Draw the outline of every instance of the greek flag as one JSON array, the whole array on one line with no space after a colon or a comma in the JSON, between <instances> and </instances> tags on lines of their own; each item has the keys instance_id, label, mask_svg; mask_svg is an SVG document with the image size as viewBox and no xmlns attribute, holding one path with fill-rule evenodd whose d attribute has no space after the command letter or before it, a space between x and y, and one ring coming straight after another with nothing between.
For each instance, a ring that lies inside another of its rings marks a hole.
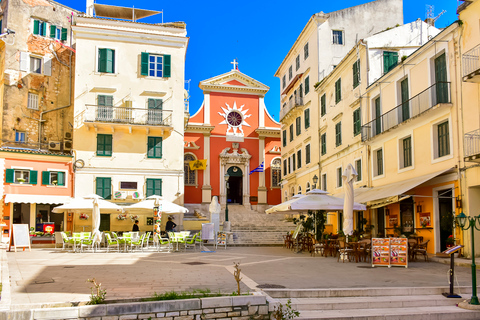
<instances>
[{"instance_id":1,"label":"greek flag","mask_svg":"<svg viewBox=\"0 0 480 320\"><path fill-rule=\"evenodd\" d=\"M258 167L251 171L249 175L250 175L255 172L264 172L264 162L262 162Z\"/></svg>"}]
</instances>

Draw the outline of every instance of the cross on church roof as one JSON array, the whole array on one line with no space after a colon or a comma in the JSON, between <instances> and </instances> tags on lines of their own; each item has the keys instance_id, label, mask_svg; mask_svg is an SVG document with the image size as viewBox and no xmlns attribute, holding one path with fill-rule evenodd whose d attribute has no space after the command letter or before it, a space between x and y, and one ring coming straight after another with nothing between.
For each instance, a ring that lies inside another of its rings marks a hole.
<instances>
[{"instance_id":1,"label":"cross on church roof","mask_svg":"<svg viewBox=\"0 0 480 320\"><path fill-rule=\"evenodd\" d=\"M233 64L233 69L231 70L238 70L238 63L237 59L234 59L233 62L230 63Z\"/></svg>"}]
</instances>

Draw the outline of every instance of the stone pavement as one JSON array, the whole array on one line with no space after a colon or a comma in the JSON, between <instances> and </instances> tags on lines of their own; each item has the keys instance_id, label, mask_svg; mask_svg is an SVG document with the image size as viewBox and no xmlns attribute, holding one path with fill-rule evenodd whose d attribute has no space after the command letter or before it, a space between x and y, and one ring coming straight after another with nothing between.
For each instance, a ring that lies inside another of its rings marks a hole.
<instances>
[{"instance_id":1,"label":"stone pavement","mask_svg":"<svg viewBox=\"0 0 480 320\"><path fill-rule=\"evenodd\" d=\"M337 262L337 258L316 256L312 257L307 253L296 254L290 250L279 247L230 247L217 249L215 253L204 253L197 251L170 253L145 252L125 253L104 252L90 253L72 253L52 248L38 248L23 252L9 252L1 251L3 292L0 307L16 309L43 305L58 304L74 301L88 301L91 284L85 281L90 278L96 278L107 291L107 299L123 299L153 296L154 292L161 293L173 290L177 291L208 288L212 291L232 292L236 290L236 283L233 276L233 262L240 262L242 277L242 292L255 291L258 285L277 286L294 289L329 288L404 287L425 287L448 286L448 265L432 262L411 262L408 268L398 267L393 268L380 267L372 268L369 263ZM458 266L455 270L459 286L471 287L471 275L469 267ZM10 286L8 286L8 274L10 278Z\"/></svg>"}]
</instances>

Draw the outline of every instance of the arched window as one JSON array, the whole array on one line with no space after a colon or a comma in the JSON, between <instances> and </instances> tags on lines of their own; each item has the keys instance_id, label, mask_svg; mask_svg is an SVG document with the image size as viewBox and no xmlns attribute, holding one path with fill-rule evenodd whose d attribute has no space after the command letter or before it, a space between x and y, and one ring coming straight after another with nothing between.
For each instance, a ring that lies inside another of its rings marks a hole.
<instances>
[{"instance_id":1,"label":"arched window","mask_svg":"<svg viewBox=\"0 0 480 320\"><path fill-rule=\"evenodd\" d=\"M189 163L196 160L195 156L191 154L185 154L184 157L184 183L186 186L190 185L196 185L196 171L190 169Z\"/></svg>"},{"instance_id":2,"label":"arched window","mask_svg":"<svg viewBox=\"0 0 480 320\"><path fill-rule=\"evenodd\" d=\"M293 185L291 188L291 196L292 198L295 194L295 188Z\"/></svg>"},{"instance_id":3,"label":"arched window","mask_svg":"<svg viewBox=\"0 0 480 320\"><path fill-rule=\"evenodd\" d=\"M311 189L310 183L308 181L306 184L306 192L309 192Z\"/></svg>"},{"instance_id":4,"label":"arched window","mask_svg":"<svg viewBox=\"0 0 480 320\"><path fill-rule=\"evenodd\" d=\"M298 194L302 194L302 189L300 185L298 187Z\"/></svg>"},{"instance_id":5,"label":"arched window","mask_svg":"<svg viewBox=\"0 0 480 320\"><path fill-rule=\"evenodd\" d=\"M275 158L271 163L271 179L272 185L271 183L272 188L276 188L280 187L281 173L281 159L279 158Z\"/></svg>"}]
</instances>

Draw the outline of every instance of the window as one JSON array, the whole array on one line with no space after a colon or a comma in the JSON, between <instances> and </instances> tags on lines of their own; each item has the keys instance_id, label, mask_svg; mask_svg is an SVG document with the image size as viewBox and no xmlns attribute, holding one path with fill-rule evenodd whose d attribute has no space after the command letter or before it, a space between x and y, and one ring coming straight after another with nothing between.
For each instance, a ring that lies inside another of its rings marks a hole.
<instances>
[{"instance_id":1,"label":"window","mask_svg":"<svg viewBox=\"0 0 480 320\"><path fill-rule=\"evenodd\" d=\"M291 65L289 68L289 81L292 79L293 75L293 69Z\"/></svg>"},{"instance_id":2,"label":"window","mask_svg":"<svg viewBox=\"0 0 480 320\"><path fill-rule=\"evenodd\" d=\"M305 95L309 93L309 77L308 75L305 79Z\"/></svg>"},{"instance_id":3,"label":"window","mask_svg":"<svg viewBox=\"0 0 480 320\"><path fill-rule=\"evenodd\" d=\"M342 45L344 44L343 39L343 31L339 30L332 30L333 42L333 44L337 44Z\"/></svg>"},{"instance_id":4,"label":"window","mask_svg":"<svg viewBox=\"0 0 480 320\"><path fill-rule=\"evenodd\" d=\"M146 179L146 197L148 197L154 195L162 196L162 179L148 179L150 178Z\"/></svg>"},{"instance_id":5,"label":"window","mask_svg":"<svg viewBox=\"0 0 480 320\"><path fill-rule=\"evenodd\" d=\"M127 181L121 181L120 184L120 189L125 190L137 190L138 184L137 182Z\"/></svg>"},{"instance_id":6,"label":"window","mask_svg":"<svg viewBox=\"0 0 480 320\"><path fill-rule=\"evenodd\" d=\"M437 126L438 152L438 157L442 157L450 154L449 141L449 128L448 121L445 121Z\"/></svg>"},{"instance_id":7,"label":"window","mask_svg":"<svg viewBox=\"0 0 480 320\"><path fill-rule=\"evenodd\" d=\"M47 34L47 23L44 21L34 19L33 22L34 23L33 28L33 34L35 35L46 36Z\"/></svg>"},{"instance_id":8,"label":"window","mask_svg":"<svg viewBox=\"0 0 480 320\"><path fill-rule=\"evenodd\" d=\"M337 175L337 188L339 188L343 186L342 171L342 167L338 167L336 171Z\"/></svg>"},{"instance_id":9,"label":"window","mask_svg":"<svg viewBox=\"0 0 480 320\"><path fill-rule=\"evenodd\" d=\"M305 129L308 129L310 126L310 114L309 109L305 109L304 112L304 119L305 117L304 121Z\"/></svg>"},{"instance_id":10,"label":"window","mask_svg":"<svg viewBox=\"0 0 480 320\"><path fill-rule=\"evenodd\" d=\"M301 134L301 117L297 117L296 120L296 134L297 136Z\"/></svg>"},{"instance_id":11,"label":"window","mask_svg":"<svg viewBox=\"0 0 480 320\"><path fill-rule=\"evenodd\" d=\"M291 124L289 130L290 128L290 142L293 141L294 137L293 124Z\"/></svg>"},{"instance_id":12,"label":"window","mask_svg":"<svg viewBox=\"0 0 480 320\"><path fill-rule=\"evenodd\" d=\"M27 108L29 109L38 110L38 94L30 93L29 91L28 96Z\"/></svg>"},{"instance_id":13,"label":"window","mask_svg":"<svg viewBox=\"0 0 480 320\"><path fill-rule=\"evenodd\" d=\"M196 160L195 156L191 154L185 154L184 157L184 183L187 187L188 185L193 186L197 185L196 184L196 172L195 170L191 170L190 166L190 162Z\"/></svg>"},{"instance_id":14,"label":"window","mask_svg":"<svg viewBox=\"0 0 480 320\"><path fill-rule=\"evenodd\" d=\"M154 158L158 159L162 158L162 137L148 137L148 145L147 158Z\"/></svg>"},{"instance_id":15,"label":"window","mask_svg":"<svg viewBox=\"0 0 480 320\"><path fill-rule=\"evenodd\" d=\"M307 180L306 187L306 192L309 192L311 189L310 181L309 183Z\"/></svg>"},{"instance_id":16,"label":"window","mask_svg":"<svg viewBox=\"0 0 480 320\"><path fill-rule=\"evenodd\" d=\"M341 122L340 122L335 125L335 130L336 136L335 138L336 142L336 146L340 146L342 144L341 127Z\"/></svg>"},{"instance_id":17,"label":"window","mask_svg":"<svg viewBox=\"0 0 480 320\"><path fill-rule=\"evenodd\" d=\"M300 185L298 187L298 194L302 194L302 189Z\"/></svg>"},{"instance_id":18,"label":"window","mask_svg":"<svg viewBox=\"0 0 480 320\"><path fill-rule=\"evenodd\" d=\"M323 174L322 175L322 189L323 191L327 191L327 174L325 173Z\"/></svg>"},{"instance_id":19,"label":"window","mask_svg":"<svg viewBox=\"0 0 480 320\"><path fill-rule=\"evenodd\" d=\"M357 60L353 65L353 88L355 88L359 85L360 81L360 60Z\"/></svg>"},{"instance_id":20,"label":"window","mask_svg":"<svg viewBox=\"0 0 480 320\"><path fill-rule=\"evenodd\" d=\"M321 154L324 155L326 154L326 133L323 133L321 136Z\"/></svg>"},{"instance_id":21,"label":"window","mask_svg":"<svg viewBox=\"0 0 480 320\"><path fill-rule=\"evenodd\" d=\"M301 150L298 150L297 153L297 169L300 169L302 165L302 163Z\"/></svg>"},{"instance_id":22,"label":"window","mask_svg":"<svg viewBox=\"0 0 480 320\"><path fill-rule=\"evenodd\" d=\"M292 158L292 171L295 171L296 167L296 155L297 154L293 153Z\"/></svg>"},{"instance_id":23,"label":"window","mask_svg":"<svg viewBox=\"0 0 480 320\"><path fill-rule=\"evenodd\" d=\"M292 173L291 172L291 159L289 156L288 161L288 174Z\"/></svg>"},{"instance_id":24,"label":"window","mask_svg":"<svg viewBox=\"0 0 480 320\"><path fill-rule=\"evenodd\" d=\"M286 85L286 76L285 74L282 78L282 88L285 89Z\"/></svg>"},{"instance_id":25,"label":"window","mask_svg":"<svg viewBox=\"0 0 480 320\"><path fill-rule=\"evenodd\" d=\"M335 99L336 103L340 102L342 98L341 97L341 78L339 78L335 83Z\"/></svg>"},{"instance_id":26,"label":"window","mask_svg":"<svg viewBox=\"0 0 480 320\"><path fill-rule=\"evenodd\" d=\"M358 135L361 131L361 110L362 109L358 108L353 112L353 130L354 136Z\"/></svg>"},{"instance_id":27,"label":"window","mask_svg":"<svg viewBox=\"0 0 480 320\"><path fill-rule=\"evenodd\" d=\"M11 168L13 169L6 169L5 182L8 183L19 183L24 184L22 183L31 184L37 184L37 179L38 171L36 171L25 169L17 169Z\"/></svg>"},{"instance_id":28,"label":"window","mask_svg":"<svg viewBox=\"0 0 480 320\"><path fill-rule=\"evenodd\" d=\"M67 30L66 28L58 27L54 25L50 25L50 38L54 38L55 39L64 41L67 40Z\"/></svg>"},{"instance_id":29,"label":"window","mask_svg":"<svg viewBox=\"0 0 480 320\"><path fill-rule=\"evenodd\" d=\"M97 137L97 156L112 156L112 135L104 134L98 134Z\"/></svg>"},{"instance_id":30,"label":"window","mask_svg":"<svg viewBox=\"0 0 480 320\"><path fill-rule=\"evenodd\" d=\"M98 50L98 72L105 73L115 73L115 50L106 48L101 48L99 49Z\"/></svg>"},{"instance_id":31,"label":"window","mask_svg":"<svg viewBox=\"0 0 480 320\"><path fill-rule=\"evenodd\" d=\"M283 141L283 147L286 147L287 143L287 131L285 130L284 129L282 133Z\"/></svg>"},{"instance_id":32,"label":"window","mask_svg":"<svg viewBox=\"0 0 480 320\"><path fill-rule=\"evenodd\" d=\"M141 56L141 75L155 77L165 77L167 78L171 76L171 55L160 55L150 54L142 51Z\"/></svg>"},{"instance_id":33,"label":"window","mask_svg":"<svg viewBox=\"0 0 480 320\"><path fill-rule=\"evenodd\" d=\"M271 166L272 186L272 188L276 188L280 187L281 175L281 160L278 158L276 158L272 161Z\"/></svg>"},{"instance_id":34,"label":"window","mask_svg":"<svg viewBox=\"0 0 480 320\"><path fill-rule=\"evenodd\" d=\"M449 102L448 91L446 57L444 52L434 60L435 73L436 95L436 104L441 103L445 103Z\"/></svg>"},{"instance_id":35,"label":"window","mask_svg":"<svg viewBox=\"0 0 480 320\"><path fill-rule=\"evenodd\" d=\"M412 166L412 152L411 137L407 137L402 140L402 156L401 160L402 160L400 164L401 168L406 168Z\"/></svg>"},{"instance_id":36,"label":"window","mask_svg":"<svg viewBox=\"0 0 480 320\"><path fill-rule=\"evenodd\" d=\"M321 116L324 116L326 113L326 94L323 94L321 97Z\"/></svg>"},{"instance_id":37,"label":"window","mask_svg":"<svg viewBox=\"0 0 480 320\"><path fill-rule=\"evenodd\" d=\"M398 63L398 52L394 52L384 51L383 54L383 61L384 67L383 65L384 71L384 73L386 73L393 69Z\"/></svg>"},{"instance_id":38,"label":"window","mask_svg":"<svg viewBox=\"0 0 480 320\"><path fill-rule=\"evenodd\" d=\"M42 185L52 185L65 186L65 172L46 171L42 171Z\"/></svg>"},{"instance_id":39,"label":"window","mask_svg":"<svg viewBox=\"0 0 480 320\"><path fill-rule=\"evenodd\" d=\"M296 58L296 70L297 72L300 67L300 56L299 54Z\"/></svg>"},{"instance_id":40,"label":"window","mask_svg":"<svg viewBox=\"0 0 480 320\"><path fill-rule=\"evenodd\" d=\"M96 119L98 121L112 121L113 119L113 96L103 95L98 95L97 100L98 106L97 110Z\"/></svg>"},{"instance_id":41,"label":"window","mask_svg":"<svg viewBox=\"0 0 480 320\"><path fill-rule=\"evenodd\" d=\"M287 161L285 158L283 161L283 174L284 176L287 175Z\"/></svg>"},{"instance_id":42,"label":"window","mask_svg":"<svg viewBox=\"0 0 480 320\"><path fill-rule=\"evenodd\" d=\"M408 79L407 77L406 79L402 80L400 84L401 92L401 98L402 106L400 110L398 111L401 111L400 119L402 119L402 122L408 120L410 117L409 100Z\"/></svg>"},{"instance_id":43,"label":"window","mask_svg":"<svg viewBox=\"0 0 480 320\"><path fill-rule=\"evenodd\" d=\"M42 74L42 60L43 59L32 56L30 56L30 72L40 74Z\"/></svg>"},{"instance_id":44,"label":"window","mask_svg":"<svg viewBox=\"0 0 480 320\"><path fill-rule=\"evenodd\" d=\"M374 100L374 102L375 128L375 135L377 135L381 133L382 132L381 127L381 110L380 97L379 97Z\"/></svg>"},{"instance_id":45,"label":"window","mask_svg":"<svg viewBox=\"0 0 480 320\"><path fill-rule=\"evenodd\" d=\"M148 112L147 117L147 123L150 124L159 125L157 124L162 124L163 120L163 100L161 99L157 99L149 98L147 101Z\"/></svg>"},{"instance_id":46,"label":"window","mask_svg":"<svg viewBox=\"0 0 480 320\"><path fill-rule=\"evenodd\" d=\"M308 58L309 54L309 47L307 42L304 47L304 60L306 60Z\"/></svg>"},{"instance_id":47,"label":"window","mask_svg":"<svg viewBox=\"0 0 480 320\"><path fill-rule=\"evenodd\" d=\"M362 163L361 159L357 159L359 160L355 160L355 169L357 173L357 176L356 181L361 181L362 179Z\"/></svg>"},{"instance_id":48,"label":"window","mask_svg":"<svg viewBox=\"0 0 480 320\"><path fill-rule=\"evenodd\" d=\"M374 152L374 166L375 166L374 170L374 174L375 176L379 176L383 175L384 170L383 169L383 150L381 149L379 149Z\"/></svg>"},{"instance_id":49,"label":"window","mask_svg":"<svg viewBox=\"0 0 480 320\"><path fill-rule=\"evenodd\" d=\"M102 197L107 200L111 199L112 194L111 179L112 178L101 177L97 177L96 180L96 194Z\"/></svg>"},{"instance_id":50,"label":"window","mask_svg":"<svg viewBox=\"0 0 480 320\"><path fill-rule=\"evenodd\" d=\"M26 132L19 131L15 131L15 142L21 143L25 143L26 141Z\"/></svg>"},{"instance_id":51,"label":"window","mask_svg":"<svg viewBox=\"0 0 480 320\"><path fill-rule=\"evenodd\" d=\"M305 148L306 160L306 164L309 164L311 162L310 153L310 144L308 144L308 146L307 144Z\"/></svg>"}]
</instances>

